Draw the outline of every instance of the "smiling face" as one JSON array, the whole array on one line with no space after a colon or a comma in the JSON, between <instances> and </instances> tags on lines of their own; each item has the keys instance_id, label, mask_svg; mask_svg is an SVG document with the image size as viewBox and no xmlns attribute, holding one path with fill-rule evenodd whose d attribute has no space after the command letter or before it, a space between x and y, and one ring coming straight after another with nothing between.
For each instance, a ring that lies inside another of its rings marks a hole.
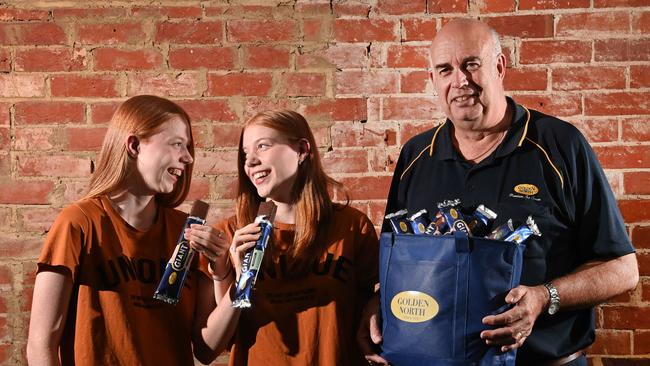
<instances>
[{"instance_id":1,"label":"smiling face","mask_svg":"<svg viewBox=\"0 0 650 366\"><path fill-rule=\"evenodd\" d=\"M503 115L506 105L505 95L503 87L503 80L506 65L505 56L499 52L496 56L494 39L490 30L485 24L475 20L457 20L449 23L438 33L431 47L431 61L433 68L432 76L435 88L438 95L438 103L440 107L458 129L480 130L492 127L499 122Z\"/></svg>"},{"instance_id":2,"label":"smiling face","mask_svg":"<svg viewBox=\"0 0 650 366\"><path fill-rule=\"evenodd\" d=\"M139 174L141 187L145 194L168 193L172 192L176 183L185 172L186 165L191 164L193 159L188 149L191 143L189 125L179 117L175 117L161 125L160 130L151 136L138 142L134 149L137 156L137 170Z\"/></svg>"},{"instance_id":3,"label":"smiling face","mask_svg":"<svg viewBox=\"0 0 650 366\"><path fill-rule=\"evenodd\" d=\"M299 164L307 153L301 151L300 142L291 141L276 130L262 125L252 124L245 128L242 139L242 151L245 157L244 162L244 172L256 189L259 196L263 198L267 198L277 202L289 203L293 186L297 177Z\"/></svg>"}]
</instances>

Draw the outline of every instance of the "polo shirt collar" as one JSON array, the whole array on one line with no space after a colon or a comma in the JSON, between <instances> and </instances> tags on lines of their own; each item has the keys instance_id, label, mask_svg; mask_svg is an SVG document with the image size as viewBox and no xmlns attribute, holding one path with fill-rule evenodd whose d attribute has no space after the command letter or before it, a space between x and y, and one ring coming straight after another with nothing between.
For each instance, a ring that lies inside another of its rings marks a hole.
<instances>
[{"instance_id":1,"label":"polo shirt collar","mask_svg":"<svg viewBox=\"0 0 650 366\"><path fill-rule=\"evenodd\" d=\"M524 107L518 104L511 97L506 97L508 104L514 108L514 113L513 120L504 139L497 148L495 156L499 157L507 155L513 152L517 147L521 146L527 134L530 120L530 112ZM444 123L438 126L435 130L430 147L429 155L439 160L463 160L460 156L453 145L451 135L453 126L451 121L448 118Z\"/></svg>"}]
</instances>

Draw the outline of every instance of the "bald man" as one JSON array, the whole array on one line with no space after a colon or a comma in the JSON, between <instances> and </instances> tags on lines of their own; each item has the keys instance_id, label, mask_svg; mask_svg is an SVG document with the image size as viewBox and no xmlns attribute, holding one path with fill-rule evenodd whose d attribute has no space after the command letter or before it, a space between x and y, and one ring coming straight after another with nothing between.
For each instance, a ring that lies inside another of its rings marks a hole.
<instances>
[{"instance_id":1,"label":"bald man","mask_svg":"<svg viewBox=\"0 0 650 366\"><path fill-rule=\"evenodd\" d=\"M506 62L496 32L480 21L471 19L456 19L446 24L436 36L430 48L431 76L438 98L439 107L448 117L444 123L413 138L404 145L395 169L386 209L387 214L405 208L412 214L424 208L435 213L437 203L460 198L461 206L472 209L481 203L499 213L495 226L510 218L522 220L531 214L543 235L529 239L526 244L521 285L511 290L505 300L514 306L502 314L484 317L483 323L495 327L480 334L485 343L505 351L518 348L517 365L587 365L584 349L595 341L595 329L593 307L614 296L635 288L639 278L636 257L614 197L602 169L589 145L577 129L568 123L520 105L505 95L503 83L506 72ZM386 362L371 349L369 339L378 344L381 340L375 312L370 311L370 330L361 331L360 338L369 361L380 363ZM391 231L386 224L382 231Z\"/></svg>"}]
</instances>

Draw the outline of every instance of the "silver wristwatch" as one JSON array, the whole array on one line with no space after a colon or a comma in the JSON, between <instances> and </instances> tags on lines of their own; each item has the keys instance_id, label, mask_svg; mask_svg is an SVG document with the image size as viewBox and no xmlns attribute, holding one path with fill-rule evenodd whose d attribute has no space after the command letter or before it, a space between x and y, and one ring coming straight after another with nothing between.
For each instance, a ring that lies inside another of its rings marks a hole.
<instances>
[{"instance_id":1,"label":"silver wristwatch","mask_svg":"<svg viewBox=\"0 0 650 366\"><path fill-rule=\"evenodd\" d=\"M548 282L544 284L544 285L548 291L550 296L550 302L549 306L547 310L548 314L552 315L557 313L559 311L560 307L560 297L556 287L554 286L552 282Z\"/></svg>"}]
</instances>

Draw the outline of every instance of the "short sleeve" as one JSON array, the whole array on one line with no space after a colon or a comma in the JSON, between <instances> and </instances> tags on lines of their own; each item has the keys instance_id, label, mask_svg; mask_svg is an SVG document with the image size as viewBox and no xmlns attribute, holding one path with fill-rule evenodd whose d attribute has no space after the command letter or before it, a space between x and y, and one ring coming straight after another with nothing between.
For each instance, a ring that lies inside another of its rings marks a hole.
<instances>
[{"instance_id":1,"label":"short sleeve","mask_svg":"<svg viewBox=\"0 0 650 366\"><path fill-rule=\"evenodd\" d=\"M76 278L82 252L89 225L89 221L82 209L75 205L64 208L55 220L46 238L45 242L38 260L38 272L45 270L47 266L67 268L71 272L73 283Z\"/></svg>"}]
</instances>

